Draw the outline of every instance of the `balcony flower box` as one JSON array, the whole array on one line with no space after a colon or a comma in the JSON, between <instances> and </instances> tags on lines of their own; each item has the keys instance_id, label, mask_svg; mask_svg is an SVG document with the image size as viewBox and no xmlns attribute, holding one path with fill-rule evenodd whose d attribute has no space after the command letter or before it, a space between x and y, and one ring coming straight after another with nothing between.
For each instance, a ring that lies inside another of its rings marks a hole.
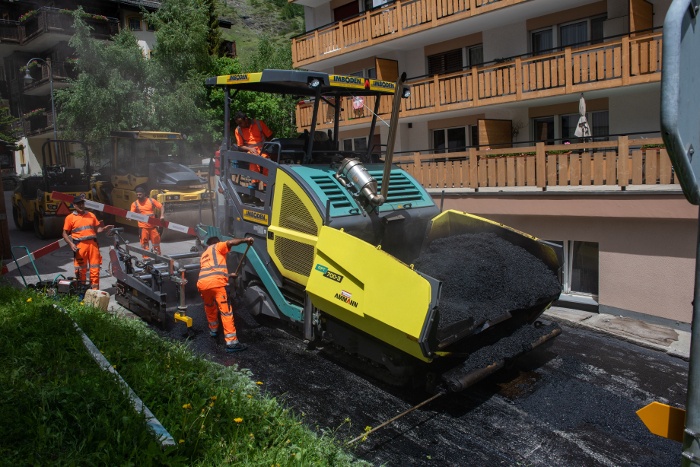
<instances>
[{"instance_id":1,"label":"balcony flower box","mask_svg":"<svg viewBox=\"0 0 700 467\"><path fill-rule=\"evenodd\" d=\"M46 112L46 109L42 108L38 108L24 113L23 115L25 119L32 119L40 116L44 116Z\"/></svg>"},{"instance_id":2,"label":"balcony flower box","mask_svg":"<svg viewBox=\"0 0 700 467\"><path fill-rule=\"evenodd\" d=\"M25 22L33 17L38 15L39 14L39 10L31 10L19 16L19 22Z\"/></svg>"}]
</instances>

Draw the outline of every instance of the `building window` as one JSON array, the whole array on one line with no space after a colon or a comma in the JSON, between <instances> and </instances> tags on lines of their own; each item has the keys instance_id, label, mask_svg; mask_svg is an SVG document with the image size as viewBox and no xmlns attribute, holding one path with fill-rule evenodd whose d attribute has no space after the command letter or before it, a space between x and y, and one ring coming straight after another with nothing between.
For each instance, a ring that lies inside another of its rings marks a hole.
<instances>
[{"instance_id":1,"label":"building window","mask_svg":"<svg viewBox=\"0 0 700 467\"><path fill-rule=\"evenodd\" d=\"M443 74L460 71L463 69L462 49L455 49L450 51L442 53L431 55L427 57L428 61L428 75Z\"/></svg>"},{"instance_id":2,"label":"building window","mask_svg":"<svg viewBox=\"0 0 700 467\"><path fill-rule=\"evenodd\" d=\"M341 142L343 142L343 150L350 152L360 152L365 153L367 150L367 140L363 136L358 138L345 139Z\"/></svg>"},{"instance_id":3,"label":"building window","mask_svg":"<svg viewBox=\"0 0 700 467\"><path fill-rule=\"evenodd\" d=\"M583 45L588 39L588 29L586 20L574 23L564 25L559 28L559 47L563 48L579 44Z\"/></svg>"},{"instance_id":4,"label":"building window","mask_svg":"<svg viewBox=\"0 0 700 467\"><path fill-rule=\"evenodd\" d=\"M438 129L432 131L432 136L433 152L438 153L453 152L464 151L468 145L467 140L467 132L465 127L454 127L456 128Z\"/></svg>"},{"instance_id":5,"label":"building window","mask_svg":"<svg viewBox=\"0 0 700 467\"><path fill-rule=\"evenodd\" d=\"M537 142L544 142L547 144L554 144L555 135L554 120L553 115L548 117L544 117L534 118L532 128L534 129L533 140Z\"/></svg>"},{"instance_id":6,"label":"building window","mask_svg":"<svg viewBox=\"0 0 700 467\"><path fill-rule=\"evenodd\" d=\"M589 123L591 127L591 132L594 141L597 140L607 140L609 133L609 115L608 111L601 111L597 112L592 112L590 116ZM600 138L596 139L597 134Z\"/></svg>"},{"instance_id":7,"label":"building window","mask_svg":"<svg viewBox=\"0 0 700 467\"><path fill-rule=\"evenodd\" d=\"M591 132L593 140L607 140L609 132L609 112L607 110L603 111L588 112L586 116ZM576 113L577 114L561 115L561 139L573 142L579 139L575 135L580 115Z\"/></svg>"},{"instance_id":8,"label":"building window","mask_svg":"<svg viewBox=\"0 0 700 467\"><path fill-rule=\"evenodd\" d=\"M372 67L365 69L348 74L351 76L354 76L372 79L376 79L376 68Z\"/></svg>"},{"instance_id":9,"label":"building window","mask_svg":"<svg viewBox=\"0 0 700 467\"><path fill-rule=\"evenodd\" d=\"M554 47L553 41L552 28L547 29L533 32L531 35L531 49L533 55L538 55L543 53L548 52Z\"/></svg>"},{"instance_id":10,"label":"building window","mask_svg":"<svg viewBox=\"0 0 700 467\"><path fill-rule=\"evenodd\" d=\"M364 0L364 11L368 11L373 9L382 7L390 3L393 3L394 0Z\"/></svg>"},{"instance_id":11,"label":"building window","mask_svg":"<svg viewBox=\"0 0 700 467\"><path fill-rule=\"evenodd\" d=\"M140 31L141 29L141 21L139 17L129 17L128 19L127 17L128 26L131 31Z\"/></svg>"},{"instance_id":12,"label":"building window","mask_svg":"<svg viewBox=\"0 0 700 467\"><path fill-rule=\"evenodd\" d=\"M567 47L599 43L603 41L604 35L604 26L607 16L604 15L573 22L565 24L557 25L531 32L531 51L533 55L537 55L548 52L557 48L561 50Z\"/></svg>"},{"instance_id":13,"label":"building window","mask_svg":"<svg viewBox=\"0 0 700 467\"><path fill-rule=\"evenodd\" d=\"M468 61L467 66L473 67L474 66L478 66L484 63L483 52L483 44L478 45L467 48L467 59Z\"/></svg>"},{"instance_id":14,"label":"building window","mask_svg":"<svg viewBox=\"0 0 700 467\"><path fill-rule=\"evenodd\" d=\"M153 32L156 30L155 26L153 24L149 23L147 23L147 30Z\"/></svg>"},{"instance_id":15,"label":"building window","mask_svg":"<svg viewBox=\"0 0 700 467\"><path fill-rule=\"evenodd\" d=\"M572 241L552 241L552 243L561 247L554 249L561 265L561 273L560 280L562 284L562 292L568 294L577 294L593 296L596 301L599 293L599 244L594 242Z\"/></svg>"}]
</instances>

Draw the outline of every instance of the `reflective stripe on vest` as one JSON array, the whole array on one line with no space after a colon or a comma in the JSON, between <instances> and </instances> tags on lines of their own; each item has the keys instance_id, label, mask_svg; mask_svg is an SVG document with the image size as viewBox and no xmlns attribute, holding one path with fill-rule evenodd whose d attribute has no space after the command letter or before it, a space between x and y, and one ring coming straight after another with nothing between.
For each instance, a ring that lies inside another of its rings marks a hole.
<instances>
[{"instance_id":1,"label":"reflective stripe on vest","mask_svg":"<svg viewBox=\"0 0 700 467\"><path fill-rule=\"evenodd\" d=\"M218 253L215 249L216 244L212 245L203 253L202 258L208 253L212 259L212 265L207 267L202 267L200 271L199 280L214 276L222 276L228 278L228 269L226 265L220 266L218 260L217 253Z\"/></svg>"},{"instance_id":2,"label":"reflective stripe on vest","mask_svg":"<svg viewBox=\"0 0 700 467\"><path fill-rule=\"evenodd\" d=\"M151 208L154 213L149 214L148 217L152 217L155 216L155 209L156 209L152 199L150 197L146 198L151 204ZM134 201L133 205L134 205L135 212L140 214L140 209L138 201Z\"/></svg>"},{"instance_id":3,"label":"reflective stripe on vest","mask_svg":"<svg viewBox=\"0 0 700 467\"><path fill-rule=\"evenodd\" d=\"M257 119L253 119L252 121L256 124L259 130L261 136L262 142L254 144L257 146L262 146L262 145L267 137L264 133L262 129L262 127L259 120ZM235 132L237 132L240 137L244 140L244 144L249 144L243 137L240 126L237 126Z\"/></svg>"},{"instance_id":4,"label":"reflective stripe on vest","mask_svg":"<svg viewBox=\"0 0 700 467\"><path fill-rule=\"evenodd\" d=\"M90 225L85 225L73 228L71 231L71 237L74 242L84 241L89 240L97 240L97 234L94 227L91 223ZM77 236L76 238L75 234L86 230L90 230L93 235ZM78 216L78 214L74 212L74 215Z\"/></svg>"}]
</instances>

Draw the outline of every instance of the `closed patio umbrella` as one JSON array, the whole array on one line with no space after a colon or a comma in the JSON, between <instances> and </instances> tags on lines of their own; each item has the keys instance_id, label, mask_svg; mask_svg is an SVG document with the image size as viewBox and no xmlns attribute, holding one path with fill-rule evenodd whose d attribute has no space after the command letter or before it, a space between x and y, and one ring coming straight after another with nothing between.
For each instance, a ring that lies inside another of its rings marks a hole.
<instances>
[{"instance_id":1,"label":"closed patio umbrella","mask_svg":"<svg viewBox=\"0 0 700 467\"><path fill-rule=\"evenodd\" d=\"M591 137L591 130L586 118L586 105L584 97L582 92L579 103L579 111L580 117L578 122L577 127L574 133L576 137L583 138Z\"/></svg>"}]
</instances>

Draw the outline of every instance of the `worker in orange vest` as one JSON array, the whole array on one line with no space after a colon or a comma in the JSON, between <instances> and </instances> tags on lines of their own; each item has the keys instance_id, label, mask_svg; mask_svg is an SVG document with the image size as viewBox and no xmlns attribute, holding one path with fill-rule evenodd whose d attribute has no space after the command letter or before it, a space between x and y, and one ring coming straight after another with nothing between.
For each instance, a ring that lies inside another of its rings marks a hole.
<instances>
[{"instance_id":1,"label":"worker in orange vest","mask_svg":"<svg viewBox=\"0 0 700 467\"><path fill-rule=\"evenodd\" d=\"M265 142L271 140L274 134L262 120L249 118L245 112L238 111L234 116L234 120L237 126L234 132L236 143L240 150L266 158L269 158L268 155L262 152L262 147ZM250 164L249 170L267 175L267 169L262 168L256 164ZM252 180L253 184L258 183L258 180Z\"/></svg>"},{"instance_id":2,"label":"worker in orange vest","mask_svg":"<svg viewBox=\"0 0 700 467\"><path fill-rule=\"evenodd\" d=\"M103 226L94 214L85 210L85 198L77 195L72 202L76 210L67 216L64 222L62 237L74 252L75 277L84 284L87 280L87 273L89 269L89 279L92 289L99 289L99 273L102 263L102 259L97 241L97 234L111 230L114 225Z\"/></svg>"},{"instance_id":3,"label":"worker in orange vest","mask_svg":"<svg viewBox=\"0 0 700 467\"><path fill-rule=\"evenodd\" d=\"M246 350L247 346L238 340L231 307L229 303L226 287L230 278L235 278L237 274L228 272L226 257L232 247L245 243L252 245L254 241L253 237L241 238L235 238L222 242L214 235L207 240L207 248L202 254L200 261L200 270L197 287L202 297L211 337L216 337L218 333L218 317L217 310L220 312L227 352L234 352Z\"/></svg>"},{"instance_id":4,"label":"worker in orange vest","mask_svg":"<svg viewBox=\"0 0 700 467\"><path fill-rule=\"evenodd\" d=\"M164 212L162 204L155 199L146 196L146 191L144 187L140 186L135 189L137 200L132 203L130 211L146 215L153 218L158 210L160 220L164 220ZM145 222L138 221L138 226L140 229L140 237L141 247L145 250L149 250L149 241L152 245L152 251L160 256L161 250L160 246L161 240L160 234L157 227Z\"/></svg>"}]
</instances>

